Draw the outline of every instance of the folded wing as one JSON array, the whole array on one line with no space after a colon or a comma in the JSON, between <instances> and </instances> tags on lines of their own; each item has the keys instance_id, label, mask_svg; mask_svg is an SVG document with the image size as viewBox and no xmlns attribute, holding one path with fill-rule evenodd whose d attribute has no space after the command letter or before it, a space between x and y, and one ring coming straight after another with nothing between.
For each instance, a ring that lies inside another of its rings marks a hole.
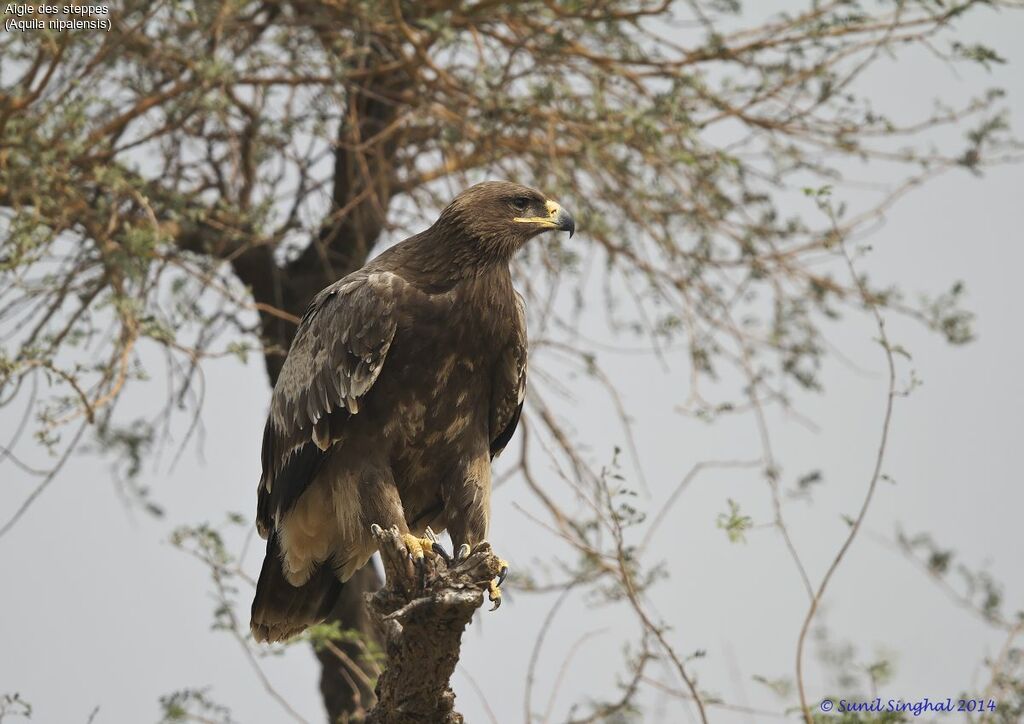
<instances>
[{"instance_id":1,"label":"folded wing","mask_svg":"<svg viewBox=\"0 0 1024 724\"><path fill-rule=\"evenodd\" d=\"M314 298L303 317L274 389L264 434L262 458L263 470L258 489L257 528L265 539L309 485L330 447L344 437L346 420L359 412L361 399L367 394L381 373L396 330L395 306L405 284L401 277L389 272L369 272L361 270L324 289Z\"/></svg>"},{"instance_id":2,"label":"folded wing","mask_svg":"<svg viewBox=\"0 0 1024 724\"><path fill-rule=\"evenodd\" d=\"M528 349L525 302L520 295L516 292L516 326L509 344L503 351L499 360L492 388L490 427L490 454L492 459L499 455L511 439L519 422L526 391Z\"/></svg>"}]
</instances>

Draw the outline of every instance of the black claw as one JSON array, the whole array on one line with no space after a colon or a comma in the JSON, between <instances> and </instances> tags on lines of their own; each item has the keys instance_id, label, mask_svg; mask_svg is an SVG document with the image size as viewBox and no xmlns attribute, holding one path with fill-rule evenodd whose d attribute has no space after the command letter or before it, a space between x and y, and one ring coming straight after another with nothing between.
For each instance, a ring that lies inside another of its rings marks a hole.
<instances>
[{"instance_id":1,"label":"black claw","mask_svg":"<svg viewBox=\"0 0 1024 724\"><path fill-rule=\"evenodd\" d=\"M454 561L453 557L447 552L441 544L437 542L433 542L432 546L432 550L443 559L450 568Z\"/></svg>"},{"instance_id":2,"label":"black claw","mask_svg":"<svg viewBox=\"0 0 1024 724\"><path fill-rule=\"evenodd\" d=\"M499 588L504 582L508 574L509 570L509 566L502 566L499 572L498 576L497 585Z\"/></svg>"}]
</instances>

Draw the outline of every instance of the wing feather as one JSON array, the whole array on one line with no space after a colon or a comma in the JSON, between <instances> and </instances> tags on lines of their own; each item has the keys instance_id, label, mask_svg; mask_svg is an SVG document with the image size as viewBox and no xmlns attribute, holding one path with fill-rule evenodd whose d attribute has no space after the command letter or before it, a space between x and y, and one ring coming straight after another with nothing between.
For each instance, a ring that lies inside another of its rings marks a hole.
<instances>
[{"instance_id":1,"label":"wing feather","mask_svg":"<svg viewBox=\"0 0 1024 724\"><path fill-rule=\"evenodd\" d=\"M490 454L492 459L500 454L511 439L518 425L525 397L528 366L528 347L525 300L516 292L516 326L510 342L503 352L499 362L492 392L491 417L490 427L491 433Z\"/></svg>"},{"instance_id":2,"label":"wing feather","mask_svg":"<svg viewBox=\"0 0 1024 724\"><path fill-rule=\"evenodd\" d=\"M263 470L258 491L257 527L265 538L280 517L292 507L313 478L329 447L344 435L345 421L359 412L359 400L368 393L380 374L397 328L395 307L405 281L394 273L360 270L321 291L312 301L302 319L274 389L264 435L263 452Z\"/></svg>"}]
</instances>

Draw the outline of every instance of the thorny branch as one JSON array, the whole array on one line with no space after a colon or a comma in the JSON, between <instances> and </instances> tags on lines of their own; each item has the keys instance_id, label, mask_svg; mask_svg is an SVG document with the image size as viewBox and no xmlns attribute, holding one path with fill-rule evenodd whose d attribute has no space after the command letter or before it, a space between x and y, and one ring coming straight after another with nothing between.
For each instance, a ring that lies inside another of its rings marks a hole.
<instances>
[{"instance_id":1,"label":"thorny branch","mask_svg":"<svg viewBox=\"0 0 1024 724\"><path fill-rule=\"evenodd\" d=\"M860 509L850 525L850 530L815 590L798 636L796 655L796 680L801 710L806 724L814 724L806 693L804 675L804 650L807 635L828 586L861 529L876 490L881 475L890 433L894 403L898 395L894 350L886 331L885 320L857 271L841 233L836 230L832 241L845 263L850 275L875 323L886 362L887 383L880 437L873 467ZM822 205L834 223L835 216L825 199Z\"/></svg>"}]
</instances>

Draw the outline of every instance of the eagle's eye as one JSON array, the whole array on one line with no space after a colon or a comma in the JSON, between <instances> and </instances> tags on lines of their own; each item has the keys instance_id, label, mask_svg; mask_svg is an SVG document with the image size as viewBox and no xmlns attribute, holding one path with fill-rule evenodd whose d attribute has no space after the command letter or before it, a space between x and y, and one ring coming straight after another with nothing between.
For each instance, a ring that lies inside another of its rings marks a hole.
<instances>
[{"instance_id":1,"label":"eagle's eye","mask_svg":"<svg viewBox=\"0 0 1024 724\"><path fill-rule=\"evenodd\" d=\"M512 205L514 209L520 212L525 211L528 206L529 206L530 200L529 198L521 196L522 197L517 197L512 200Z\"/></svg>"}]
</instances>

